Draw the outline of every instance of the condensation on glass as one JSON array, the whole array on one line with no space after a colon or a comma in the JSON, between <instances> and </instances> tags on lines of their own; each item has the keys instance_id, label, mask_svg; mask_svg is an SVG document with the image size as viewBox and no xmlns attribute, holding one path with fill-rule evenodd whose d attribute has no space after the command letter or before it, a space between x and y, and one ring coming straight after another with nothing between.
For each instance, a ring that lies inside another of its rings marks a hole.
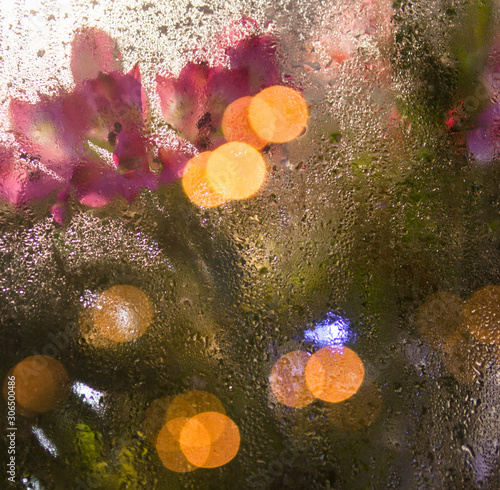
<instances>
[{"instance_id":1,"label":"condensation on glass","mask_svg":"<svg viewBox=\"0 0 500 490\"><path fill-rule=\"evenodd\" d=\"M2 7L0 46L0 247L1 251L0 304L4 412L3 481L16 489L113 488L203 489L500 488L499 424L500 342L500 136L500 5L495 1L422 0L278 1L124 1L22 0Z\"/></svg>"}]
</instances>

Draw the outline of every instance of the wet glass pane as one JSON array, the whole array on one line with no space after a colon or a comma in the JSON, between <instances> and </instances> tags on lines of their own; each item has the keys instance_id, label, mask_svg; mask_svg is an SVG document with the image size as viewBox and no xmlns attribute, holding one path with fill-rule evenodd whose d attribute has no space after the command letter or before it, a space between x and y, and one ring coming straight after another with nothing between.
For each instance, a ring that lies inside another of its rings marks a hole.
<instances>
[{"instance_id":1,"label":"wet glass pane","mask_svg":"<svg viewBox=\"0 0 500 490\"><path fill-rule=\"evenodd\" d=\"M2 5L0 48L0 320L2 400L2 489L226 489L499 488L500 278L500 31L498 2L490 0L212 1L186 0L138 1L22 0Z\"/></svg>"}]
</instances>

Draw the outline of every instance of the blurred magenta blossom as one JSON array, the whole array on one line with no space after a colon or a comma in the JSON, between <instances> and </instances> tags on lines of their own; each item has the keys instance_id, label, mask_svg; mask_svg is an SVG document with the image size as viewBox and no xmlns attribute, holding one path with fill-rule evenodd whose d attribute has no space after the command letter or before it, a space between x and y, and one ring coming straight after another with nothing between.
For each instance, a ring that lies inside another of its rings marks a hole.
<instances>
[{"instance_id":1,"label":"blurred magenta blossom","mask_svg":"<svg viewBox=\"0 0 500 490\"><path fill-rule=\"evenodd\" d=\"M48 195L55 190L59 191L53 213L58 222L63 219L64 204L73 191L80 203L93 207L105 205L119 195L130 201L135 198L142 186L157 187L156 177L150 169L152 156L144 121L147 111L147 102L138 65L134 66L127 74L120 71L114 40L101 30L85 28L77 32L72 43L71 67L76 87L70 92L62 90L55 96L40 96L39 102L31 103L15 99L11 100L9 109L11 128L19 145L28 158L20 159L11 151L7 151L8 158L3 158L1 186L2 197L17 204Z\"/></svg>"},{"instance_id":2,"label":"blurred magenta blossom","mask_svg":"<svg viewBox=\"0 0 500 490\"><path fill-rule=\"evenodd\" d=\"M318 33L318 40L314 43L315 48L322 57L321 61L326 61L326 71L332 72L347 62L363 57L362 53L377 53L376 60L371 62L374 66L369 68L376 72L377 78L387 78L388 65L384 62L378 51L391 44L393 39L393 27L391 19L394 12L391 0L357 0L348 4L342 2L332 5L331 16L324 25L328 27ZM315 60L320 61L319 57Z\"/></svg>"},{"instance_id":3,"label":"blurred magenta blossom","mask_svg":"<svg viewBox=\"0 0 500 490\"><path fill-rule=\"evenodd\" d=\"M500 104L494 103L489 106L486 110L479 115L476 125L476 128L468 132L467 137L467 147L474 157L477 163L482 164L488 163L500 156Z\"/></svg>"},{"instance_id":4,"label":"blurred magenta blossom","mask_svg":"<svg viewBox=\"0 0 500 490\"><path fill-rule=\"evenodd\" d=\"M469 152L473 155L477 163L482 164L486 164L500 157L500 33L495 40L486 61L486 65L483 71L482 80L486 92L485 97L493 102L478 117L475 128L467 133L467 144Z\"/></svg>"},{"instance_id":5,"label":"blurred magenta blossom","mask_svg":"<svg viewBox=\"0 0 500 490\"><path fill-rule=\"evenodd\" d=\"M251 35L242 39L219 39L218 50L227 56L230 68L220 64L211 67L207 61L188 62L177 77L171 74L157 75L156 79L158 96L160 97L162 113L167 123L200 149L212 149L225 141L220 128L225 108L232 102L240 97L254 95L265 88L280 83L275 42L271 35ZM245 18L242 22L243 26L251 21Z\"/></svg>"},{"instance_id":6,"label":"blurred magenta blossom","mask_svg":"<svg viewBox=\"0 0 500 490\"><path fill-rule=\"evenodd\" d=\"M187 63L178 77L157 75L157 85L163 116L180 137L163 142L159 135L152 135L146 124L148 105L138 64L125 74L121 69L120 57L115 41L101 29L85 28L78 30L73 40L70 67L76 85L72 91L61 90L54 96L41 95L36 103L15 99L10 101L9 111L11 128L20 150L0 146L0 197L16 205L48 196L57 191L57 202L52 208L53 217L59 222L63 221L68 200L73 194L83 205L100 208L120 196L131 202L143 187L154 189L181 176L184 167L191 155L182 137L200 148L214 147L224 142L220 127L223 113L228 104L240 97L255 94L263 88L280 82L272 36L246 35L242 37L232 33L219 40L218 47L231 68L220 63L210 67L205 61ZM255 30L251 20L243 19L237 26L242 32Z\"/></svg>"}]
</instances>

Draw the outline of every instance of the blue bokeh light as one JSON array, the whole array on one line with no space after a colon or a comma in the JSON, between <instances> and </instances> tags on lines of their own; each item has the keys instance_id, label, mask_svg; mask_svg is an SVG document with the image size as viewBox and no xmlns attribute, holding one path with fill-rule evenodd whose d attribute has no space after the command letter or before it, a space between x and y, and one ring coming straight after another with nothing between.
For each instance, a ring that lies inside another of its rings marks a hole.
<instances>
[{"instance_id":1,"label":"blue bokeh light","mask_svg":"<svg viewBox=\"0 0 500 490\"><path fill-rule=\"evenodd\" d=\"M311 329L306 330L304 333L304 340L320 348L329 345L341 345L352 339L349 330L349 321L336 313L328 312L325 319L319 322Z\"/></svg>"}]
</instances>

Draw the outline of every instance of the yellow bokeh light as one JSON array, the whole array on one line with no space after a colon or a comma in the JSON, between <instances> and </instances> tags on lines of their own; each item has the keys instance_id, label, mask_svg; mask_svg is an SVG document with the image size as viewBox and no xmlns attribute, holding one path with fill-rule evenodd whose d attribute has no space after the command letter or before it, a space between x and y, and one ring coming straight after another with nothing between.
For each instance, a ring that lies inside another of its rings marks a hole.
<instances>
[{"instance_id":1,"label":"yellow bokeh light","mask_svg":"<svg viewBox=\"0 0 500 490\"><path fill-rule=\"evenodd\" d=\"M305 376L305 368L310 358L310 354L304 351L293 351L281 357L274 365L269 379L271 388L279 402L290 407L299 408L310 404L315 398L307 386Z\"/></svg>"},{"instance_id":2,"label":"yellow bokeh light","mask_svg":"<svg viewBox=\"0 0 500 490\"><path fill-rule=\"evenodd\" d=\"M475 338L483 342L500 346L500 286L493 285L489 285L475 292L466 302L463 310L465 325Z\"/></svg>"},{"instance_id":3,"label":"yellow bokeh light","mask_svg":"<svg viewBox=\"0 0 500 490\"><path fill-rule=\"evenodd\" d=\"M245 199L250 197L259 191L265 179L266 173L266 168L264 160L260 153L249 144L237 142L232 142L223 145L214 150L209 157L206 170L208 182L217 193L227 199Z\"/></svg>"},{"instance_id":4,"label":"yellow bokeh light","mask_svg":"<svg viewBox=\"0 0 500 490\"><path fill-rule=\"evenodd\" d=\"M356 393L362 383L364 376L364 367L363 363L357 354L347 347L338 347L328 346L321 349L312 355L306 367L305 374L307 386L313 395L322 400L333 403L337 403L347 399Z\"/></svg>"},{"instance_id":5,"label":"yellow bokeh light","mask_svg":"<svg viewBox=\"0 0 500 490\"><path fill-rule=\"evenodd\" d=\"M159 456L164 466L173 471L180 473L185 473L198 468L188 461L182 450L179 442L181 433L189 418L183 417L179 417L168 421L159 432L156 442L156 448Z\"/></svg>"},{"instance_id":6,"label":"yellow bokeh light","mask_svg":"<svg viewBox=\"0 0 500 490\"><path fill-rule=\"evenodd\" d=\"M205 468L213 468L221 466L232 460L238 452L240 443L240 436L238 428L234 422L225 415L217 412L204 412L193 417L186 423L182 429L180 436L180 446L188 461L197 466Z\"/></svg>"},{"instance_id":7,"label":"yellow bokeh light","mask_svg":"<svg viewBox=\"0 0 500 490\"><path fill-rule=\"evenodd\" d=\"M99 343L99 337L116 342L129 342L138 338L146 332L153 319L153 307L149 298L144 292L134 286L126 285L116 285L106 290L100 294L93 309L93 331L87 338L92 342L93 337L97 338L95 343Z\"/></svg>"},{"instance_id":8,"label":"yellow bokeh light","mask_svg":"<svg viewBox=\"0 0 500 490\"><path fill-rule=\"evenodd\" d=\"M190 159L185 168L183 173L182 182L183 189L190 200L195 204L201 207L207 207L209 208L218 206L227 201L221 194L217 194L207 180L206 166L211 152L203 152Z\"/></svg>"},{"instance_id":9,"label":"yellow bokeh light","mask_svg":"<svg viewBox=\"0 0 500 490\"><path fill-rule=\"evenodd\" d=\"M266 146L269 142L265 139L260 137L253 129L249 121L249 107L252 97L248 96L237 99L231 103L225 110L222 121L222 130L227 141L233 141L246 143L259 150Z\"/></svg>"},{"instance_id":10,"label":"yellow bokeh light","mask_svg":"<svg viewBox=\"0 0 500 490\"><path fill-rule=\"evenodd\" d=\"M54 409L64 401L69 393L69 378L65 368L60 362L53 358L41 355L35 355L27 358L20 362L10 371L5 380L3 388L4 397L6 397L8 377L11 375L15 377L15 394L16 402L25 412L22 409L20 412L27 415L33 415L37 413L46 412Z\"/></svg>"},{"instance_id":11,"label":"yellow bokeh light","mask_svg":"<svg viewBox=\"0 0 500 490\"><path fill-rule=\"evenodd\" d=\"M222 414L226 413L222 403L216 396L208 392L200 390L191 390L176 396L169 405L166 414L166 419L167 421L175 418L184 417L190 418L200 413L207 412L217 412Z\"/></svg>"},{"instance_id":12,"label":"yellow bokeh light","mask_svg":"<svg viewBox=\"0 0 500 490\"><path fill-rule=\"evenodd\" d=\"M254 97L250 103L248 116L250 124L254 131L262 138L268 141L276 143L284 143L293 140L303 132L306 126L308 118L308 107L302 95L292 88L283 86L273 86L263 90Z\"/></svg>"}]
</instances>

